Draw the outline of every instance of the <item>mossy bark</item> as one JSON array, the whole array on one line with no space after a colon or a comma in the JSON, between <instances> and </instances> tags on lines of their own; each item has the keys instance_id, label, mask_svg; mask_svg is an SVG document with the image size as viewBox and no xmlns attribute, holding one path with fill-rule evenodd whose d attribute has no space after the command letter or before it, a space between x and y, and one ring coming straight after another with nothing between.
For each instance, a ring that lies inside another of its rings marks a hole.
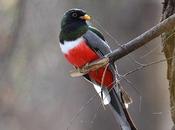
<instances>
[{"instance_id":1,"label":"mossy bark","mask_svg":"<svg viewBox=\"0 0 175 130\"><path fill-rule=\"evenodd\" d=\"M171 58L174 57L175 57L175 27L170 30L162 34L163 51L167 60L167 78L169 82L170 101L171 115L173 123L175 124L175 58ZM175 0L164 0L163 6L162 19L163 20L167 18L173 14L175 13Z\"/></svg>"}]
</instances>

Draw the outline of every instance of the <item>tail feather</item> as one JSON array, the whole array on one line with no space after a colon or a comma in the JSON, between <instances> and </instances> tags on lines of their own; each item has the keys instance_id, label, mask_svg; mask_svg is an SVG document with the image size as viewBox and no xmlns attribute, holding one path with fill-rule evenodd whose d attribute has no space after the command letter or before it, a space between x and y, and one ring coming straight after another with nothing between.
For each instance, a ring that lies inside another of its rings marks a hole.
<instances>
[{"instance_id":1,"label":"tail feather","mask_svg":"<svg viewBox=\"0 0 175 130\"><path fill-rule=\"evenodd\" d=\"M110 106L111 104L111 108L117 121L118 121L120 125L122 130L137 130L137 129L134 124L124 104L124 102L122 98L120 98L120 96L121 92L118 92L118 93L114 90L116 89L112 89L109 93L110 93L111 101Z\"/></svg>"}]
</instances>

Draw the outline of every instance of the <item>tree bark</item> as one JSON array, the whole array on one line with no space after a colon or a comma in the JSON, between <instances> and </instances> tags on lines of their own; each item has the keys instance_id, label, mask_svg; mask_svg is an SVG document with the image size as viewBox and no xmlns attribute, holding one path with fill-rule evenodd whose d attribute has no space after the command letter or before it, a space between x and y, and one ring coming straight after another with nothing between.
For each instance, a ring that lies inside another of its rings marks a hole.
<instances>
[{"instance_id":1,"label":"tree bark","mask_svg":"<svg viewBox=\"0 0 175 130\"><path fill-rule=\"evenodd\" d=\"M175 124L175 60L174 58L170 59L168 58L175 56L175 30L174 32L175 27L172 28L172 29L162 34L163 51L165 56L167 60L167 78L169 82L170 101L171 115L173 123ZM163 6L162 19L163 20L167 18L175 13L175 0L164 0Z\"/></svg>"}]
</instances>

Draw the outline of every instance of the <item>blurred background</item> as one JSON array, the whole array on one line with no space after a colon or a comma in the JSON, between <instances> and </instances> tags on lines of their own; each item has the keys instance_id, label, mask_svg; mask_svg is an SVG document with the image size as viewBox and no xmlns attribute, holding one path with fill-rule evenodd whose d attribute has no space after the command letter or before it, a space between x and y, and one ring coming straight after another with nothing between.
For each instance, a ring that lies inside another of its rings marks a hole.
<instances>
[{"instance_id":1,"label":"blurred background","mask_svg":"<svg viewBox=\"0 0 175 130\"><path fill-rule=\"evenodd\" d=\"M118 44L123 44L139 35L160 21L162 7L161 0L83 0L0 0L0 91L0 130L65 130L69 126L69 130L117 130L118 126L112 114L108 108L99 107L100 99L96 98L92 102L85 106L89 99L96 93L91 85L82 78L71 78L68 73L72 68L63 57L59 47L58 37L60 30L60 22L65 11L71 8L81 8L86 10L93 17L91 24L95 26L103 32L112 49L118 48ZM131 104L129 110L137 127L141 130L167 130L171 129L172 125L169 109L169 102L168 83L166 79L166 63L160 63L139 71L127 76L128 82L122 79L121 83L133 99L133 104ZM126 57L116 62L120 74L124 74L140 65L137 62L146 64L164 58L161 52L161 42L160 38L156 38L147 45L138 50ZM69 125L72 119L77 112L79 112L78 116L73 121L71 125ZM80 112L81 107L85 108ZM107 34L110 33L113 38ZM112 39L117 39L117 42Z\"/></svg>"}]
</instances>

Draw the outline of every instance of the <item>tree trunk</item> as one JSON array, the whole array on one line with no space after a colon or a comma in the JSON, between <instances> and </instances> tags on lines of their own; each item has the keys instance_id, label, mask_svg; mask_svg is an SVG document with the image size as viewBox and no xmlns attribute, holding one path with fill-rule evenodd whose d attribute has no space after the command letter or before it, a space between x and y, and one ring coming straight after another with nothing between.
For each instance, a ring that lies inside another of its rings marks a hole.
<instances>
[{"instance_id":1,"label":"tree trunk","mask_svg":"<svg viewBox=\"0 0 175 130\"><path fill-rule=\"evenodd\" d=\"M175 124L175 58L169 59L167 58L174 57L175 55L175 38L174 31L175 27L170 30L162 34L163 51L167 60L167 78L169 81L170 100L171 115L173 123ZM163 20L167 18L173 14L175 13L175 0L164 0L163 6L162 19Z\"/></svg>"}]
</instances>

